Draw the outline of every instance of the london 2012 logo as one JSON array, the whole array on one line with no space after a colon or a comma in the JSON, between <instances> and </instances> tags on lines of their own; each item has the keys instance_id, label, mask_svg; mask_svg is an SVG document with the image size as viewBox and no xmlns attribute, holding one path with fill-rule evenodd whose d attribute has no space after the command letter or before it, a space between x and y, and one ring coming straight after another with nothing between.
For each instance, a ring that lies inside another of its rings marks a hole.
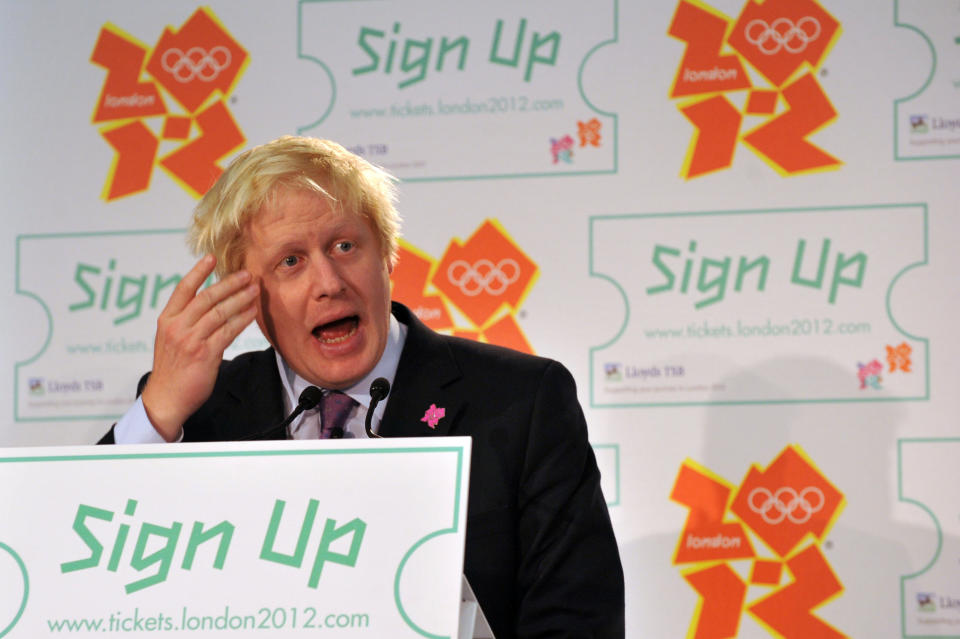
<instances>
[{"instance_id":1,"label":"london 2012 logo","mask_svg":"<svg viewBox=\"0 0 960 639\"><path fill-rule=\"evenodd\" d=\"M108 202L147 190L157 165L195 197L202 196L223 171L218 162L245 142L245 137L237 125L225 101L235 87L250 58L209 9L200 8L194 12L178 30L167 26L152 49L109 23L102 27L91 56L91 62L103 68L106 74L92 120L115 154L104 188L103 196Z\"/></svg>"},{"instance_id":2,"label":"london 2012 logo","mask_svg":"<svg viewBox=\"0 0 960 639\"><path fill-rule=\"evenodd\" d=\"M840 23L815 0L748 0L735 22L700 2L681 0L667 33L686 45L669 97L679 100L677 106L695 130L681 174L688 179L731 167L738 142L742 142L782 175L793 175L838 167L841 161L810 141L809 137L832 122L837 114L816 76L840 32Z\"/></svg>"},{"instance_id":3,"label":"london 2012 logo","mask_svg":"<svg viewBox=\"0 0 960 639\"><path fill-rule=\"evenodd\" d=\"M701 639L737 637L744 611L774 635L783 639L840 638L847 636L826 623L813 611L842 593L843 587L820 548L846 502L843 496L812 463L798 446L787 446L765 470L753 465L738 488L689 460L682 465L670 497L689 511L672 563L684 567L683 576L700 598L687 636ZM764 593L748 601L758 590ZM744 569L735 571L733 563Z\"/></svg>"},{"instance_id":4,"label":"london 2012 logo","mask_svg":"<svg viewBox=\"0 0 960 639\"><path fill-rule=\"evenodd\" d=\"M409 306L419 319L435 330L448 334L487 342L531 353L532 349L517 320L521 304L532 287L538 274L538 267L517 245L497 222L488 219L464 242L452 240L440 259L436 260L409 244L402 243L397 264L391 276L393 284L392 298Z\"/></svg>"}]
</instances>

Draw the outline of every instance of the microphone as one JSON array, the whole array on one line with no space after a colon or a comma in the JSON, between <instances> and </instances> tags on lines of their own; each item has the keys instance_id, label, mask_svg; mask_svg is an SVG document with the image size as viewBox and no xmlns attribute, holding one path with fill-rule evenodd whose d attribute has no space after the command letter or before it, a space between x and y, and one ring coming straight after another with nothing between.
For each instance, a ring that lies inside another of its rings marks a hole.
<instances>
[{"instance_id":1,"label":"microphone","mask_svg":"<svg viewBox=\"0 0 960 639\"><path fill-rule=\"evenodd\" d=\"M371 425L374 412L379 402L386 398L390 390L390 384L388 380L382 377L378 377L371 383L370 390L371 402L366 415L365 424L365 429L369 438L381 438L383 437L373 432Z\"/></svg>"},{"instance_id":2,"label":"microphone","mask_svg":"<svg viewBox=\"0 0 960 639\"><path fill-rule=\"evenodd\" d=\"M288 421L292 421L292 418L304 411L313 409L321 402L323 395L322 391L317 386L307 386L301 393L298 399L298 404Z\"/></svg>"},{"instance_id":3,"label":"microphone","mask_svg":"<svg viewBox=\"0 0 960 639\"><path fill-rule=\"evenodd\" d=\"M323 395L321 390L315 386L308 386L300 394L297 405L291 414L277 425L268 429L246 437L240 438L239 441L244 441L258 439L265 439L278 430L282 430L286 439L290 439L289 424L304 411L313 409L319 404Z\"/></svg>"}]
</instances>

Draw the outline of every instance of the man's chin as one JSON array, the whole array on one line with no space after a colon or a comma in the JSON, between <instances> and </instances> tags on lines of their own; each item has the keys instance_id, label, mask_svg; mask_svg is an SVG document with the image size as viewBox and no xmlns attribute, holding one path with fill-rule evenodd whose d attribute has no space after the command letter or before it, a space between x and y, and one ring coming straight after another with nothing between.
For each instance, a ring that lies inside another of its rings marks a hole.
<instances>
[{"instance_id":1,"label":"man's chin","mask_svg":"<svg viewBox=\"0 0 960 639\"><path fill-rule=\"evenodd\" d=\"M333 390L344 390L353 386L362 380L373 368L376 363L364 362L337 362L313 368L308 375L300 375L305 379L320 387Z\"/></svg>"}]
</instances>

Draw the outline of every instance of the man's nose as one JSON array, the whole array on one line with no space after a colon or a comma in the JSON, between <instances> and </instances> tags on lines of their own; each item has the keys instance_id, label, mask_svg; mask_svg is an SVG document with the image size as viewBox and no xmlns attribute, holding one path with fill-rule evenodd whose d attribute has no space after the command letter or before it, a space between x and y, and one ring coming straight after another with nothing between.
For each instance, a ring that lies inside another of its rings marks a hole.
<instances>
[{"instance_id":1,"label":"man's nose","mask_svg":"<svg viewBox=\"0 0 960 639\"><path fill-rule=\"evenodd\" d=\"M345 284L338 267L335 263L326 256L321 256L312 260L310 272L311 278L311 293L314 298L330 297L338 295L345 289Z\"/></svg>"}]
</instances>

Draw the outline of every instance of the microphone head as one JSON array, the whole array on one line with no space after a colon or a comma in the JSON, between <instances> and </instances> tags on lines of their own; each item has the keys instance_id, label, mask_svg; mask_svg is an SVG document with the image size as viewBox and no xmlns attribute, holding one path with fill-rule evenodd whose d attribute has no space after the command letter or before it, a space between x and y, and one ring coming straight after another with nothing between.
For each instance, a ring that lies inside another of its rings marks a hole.
<instances>
[{"instance_id":1,"label":"microphone head","mask_svg":"<svg viewBox=\"0 0 960 639\"><path fill-rule=\"evenodd\" d=\"M388 394L390 390L390 384L387 379L378 376L371 384L370 391L370 395L372 399L378 402L383 400Z\"/></svg>"},{"instance_id":2,"label":"microphone head","mask_svg":"<svg viewBox=\"0 0 960 639\"><path fill-rule=\"evenodd\" d=\"M298 400L298 407L301 407L304 411L313 409L315 407L319 404L322 398L323 394L321 390L314 386L307 386L301 393Z\"/></svg>"}]
</instances>

